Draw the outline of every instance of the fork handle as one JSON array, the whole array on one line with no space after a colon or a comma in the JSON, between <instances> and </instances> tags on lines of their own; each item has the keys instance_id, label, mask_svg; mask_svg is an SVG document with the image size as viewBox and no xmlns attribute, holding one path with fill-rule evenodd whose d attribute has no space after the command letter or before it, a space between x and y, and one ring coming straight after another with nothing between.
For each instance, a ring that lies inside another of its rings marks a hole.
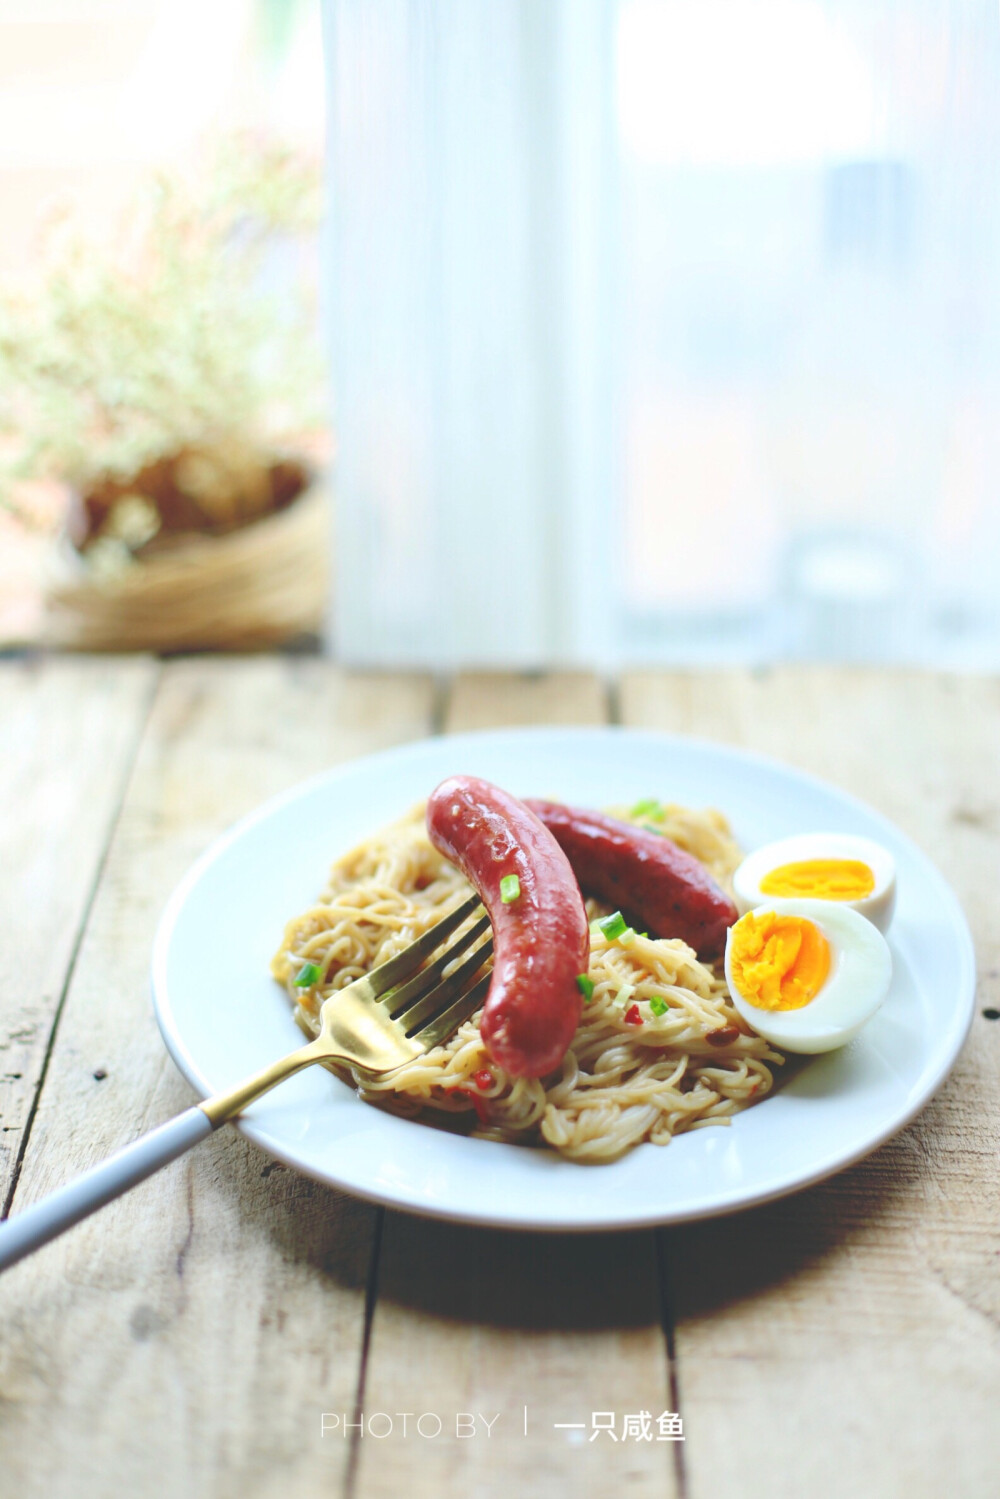
<instances>
[{"instance_id":1,"label":"fork handle","mask_svg":"<svg viewBox=\"0 0 1000 1499\"><path fill-rule=\"evenodd\" d=\"M274 1086L313 1063L334 1055L329 1045L316 1040L269 1065L234 1088L205 1100L140 1138L63 1187L0 1224L0 1272L54 1238L181 1155Z\"/></svg>"},{"instance_id":2,"label":"fork handle","mask_svg":"<svg viewBox=\"0 0 1000 1499\"><path fill-rule=\"evenodd\" d=\"M200 1106L195 1106L136 1140L109 1158L0 1225L0 1271L6 1269L175 1159L212 1132L215 1126Z\"/></svg>"}]
</instances>

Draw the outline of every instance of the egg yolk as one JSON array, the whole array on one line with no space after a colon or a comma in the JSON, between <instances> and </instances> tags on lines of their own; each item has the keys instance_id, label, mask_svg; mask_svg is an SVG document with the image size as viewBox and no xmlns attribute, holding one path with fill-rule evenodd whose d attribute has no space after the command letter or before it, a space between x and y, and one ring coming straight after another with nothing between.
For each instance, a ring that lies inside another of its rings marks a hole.
<instances>
[{"instance_id":1,"label":"egg yolk","mask_svg":"<svg viewBox=\"0 0 1000 1499\"><path fill-rule=\"evenodd\" d=\"M789 1010L803 1007L816 997L827 979L831 960L829 943L818 927L806 918L769 912L743 915L730 931L730 968L733 981L742 996L752 1005L767 1010Z\"/></svg>"},{"instance_id":2,"label":"egg yolk","mask_svg":"<svg viewBox=\"0 0 1000 1499\"><path fill-rule=\"evenodd\" d=\"M851 901L866 898L875 888L875 878L872 869L862 861L830 858L788 863L771 870L760 882L761 894L778 897L808 897L832 900Z\"/></svg>"}]
</instances>

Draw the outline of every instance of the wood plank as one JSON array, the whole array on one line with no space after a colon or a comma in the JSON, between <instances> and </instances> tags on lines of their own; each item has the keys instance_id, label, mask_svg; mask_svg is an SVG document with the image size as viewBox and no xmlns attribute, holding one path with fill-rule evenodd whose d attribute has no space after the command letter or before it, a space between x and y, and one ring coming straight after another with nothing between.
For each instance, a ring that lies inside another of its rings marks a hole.
<instances>
[{"instance_id":1,"label":"wood plank","mask_svg":"<svg viewBox=\"0 0 1000 1499\"><path fill-rule=\"evenodd\" d=\"M445 731L529 725L590 724L606 722L608 715L608 694L606 684L593 674L579 672L527 673L466 672L457 676L448 695L445 717Z\"/></svg>"},{"instance_id":2,"label":"wood plank","mask_svg":"<svg viewBox=\"0 0 1000 1499\"><path fill-rule=\"evenodd\" d=\"M685 1453L693 1499L769 1499L807 1494L813 1499L848 1493L881 1496L993 1495L1000 1452L994 1402L1000 1383L1000 1278L997 1274L997 1232L1000 1227L1000 1024L983 1017L983 1007L1000 1007L1000 939L994 910L1000 878L1000 805L995 784L1000 752L1000 687L992 680L900 672L802 668L758 674L630 675L621 686L624 722L708 735L779 756L837 782L889 814L931 854L960 895L977 939L981 1003L969 1043L942 1091L915 1123L866 1162L816 1188L761 1210L664 1234L674 1306L680 1390L688 1438Z\"/></svg>"},{"instance_id":3,"label":"wood plank","mask_svg":"<svg viewBox=\"0 0 1000 1499\"><path fill-rule=\"evenodd\" d=\"M83 1498L122 1492L182 1499L234 1494L253 1498L334 1491L345 1474L343 1453L319 1440L319 1411L354 1403L374 1216L370 1208L280 1168L228 1129L10 1273L5 1280L0 1340L0 1461L12 1493ZM147 995L147 969L154 926L172 886L207 842L257 802L333 762L429 731L434 693L430 680L350 677L316 660L187 661L166 667L71 987L14 1205L29 1201L192 1101L159 1040Z\"/></svg>"},{"instance_id":4,"label":"wood plank","mask_svg":"<svg viewBox=\"0 0 1000 1499\"><path fill-rule=\"evenodd\" d=\"M0 865L7 875L0 915L0 1206L8 1201L64 987L147 712L158 669L150 660L28 660L0 663L0 784L3 788L3 817L0 823Z\"/></svg>"},{"instance_id":5,"label":"wood plank","mask_svg":"<svg viewBox=\"0 0 1000 1499\"><path fill-rule=\"evenodd\" d=\"M620 1432L624 1413L670 1409L670 1373L660 1321L659 1281L653 1234L539 1236L462 1228L387 1213L364 1394L366 1418L381 1412L396 1419L391 1436L364 1435L358 1443L357 1499L396 1499L400 1492L437 1499L442 1494L603 1496L619 1490L660 1499L674 1493L674 1443L589 1441L592 1412L614 1411ZM605 691L596 678L565 676L532 678L483 675L458 679L444 715L445 727L455 731L521 723L604 721ZM417 1435L413 1424L422 1412L441 1418L444 1428L438 1437ZM458 1413L476 1416L475 1437L456 1434ZM555 1429L555 1422L586 1422L587 1431ZM411 1413L406 1437L401 1433L401 1414ZM483 1145L484 1171L492 1148ZM483 1424L496 1419L489 1436Z\"/></svg>"}]
</instances>

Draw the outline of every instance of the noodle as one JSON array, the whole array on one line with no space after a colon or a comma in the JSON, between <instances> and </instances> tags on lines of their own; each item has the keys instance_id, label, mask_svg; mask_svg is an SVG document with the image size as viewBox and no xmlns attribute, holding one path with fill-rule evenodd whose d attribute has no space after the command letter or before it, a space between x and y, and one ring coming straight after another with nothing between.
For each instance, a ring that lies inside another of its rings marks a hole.
<instances>
[{"instance_id":1,"label":"noodle","mask_svg":"<svg viewBox=\"0 0 1000 1499\"><path fill-rule=\"evenodd\" d=\"M626 947L593 931L589 973L595 989L558 1074L539 1079L513 1078L489 1058L479 1034L477 1013L448 1042L381 1079L336 1068L357 1086L360 1096L400 1114L460 1124L476 1119L476 1137L550 1146L569 1159L592 1163L611 1161L642 1140L664 1145L677 1133L711 1124L725 1124L734 1113L765 1096L774 1082L769 1064L784 1060L763 1039L744 1030L720 970L704 965L684 942L635 936ZM271 970L296 1006L296 1018L309 1035L316 1035L322 1000L410 944L470 893L466 879L429 843L420 807L336 861L319 903L289 922ZM657 815L657 828L701 860L720 883L727 886L740 854L721 813L669 806ZM307 989L296 988L295 977L308 962L320 969L320 981ZM640 1005L644 1024L634 1026L624 1018L633 1004ZM656 1016L644 1001L662 1000L668 1008ZM608 913L607 908L588 900L590 918ZM738 1032L734 1039L709 1036L725 1026ZM480 1088L488 1069L493 1082Z\"/></svg>"}]
</instances>

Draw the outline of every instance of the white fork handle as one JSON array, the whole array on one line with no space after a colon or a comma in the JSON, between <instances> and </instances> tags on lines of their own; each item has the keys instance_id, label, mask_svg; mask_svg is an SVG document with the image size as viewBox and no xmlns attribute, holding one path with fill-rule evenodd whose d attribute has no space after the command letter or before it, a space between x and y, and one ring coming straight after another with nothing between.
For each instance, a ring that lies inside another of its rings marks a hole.
<instances>
[{"instance_id":1,"label":"white fork handle","mask_svg":"<svg viewBox=\"0 0 1000 1499\"><path fill-rule=\"evenodd\" d=\"M200 1106L194 1106L125 1147L114 1155L38 1202L0 1224L0 1271L6 1269L175 1159L212 1132L215 1126Z\"/></svg>"}]
</instances>

